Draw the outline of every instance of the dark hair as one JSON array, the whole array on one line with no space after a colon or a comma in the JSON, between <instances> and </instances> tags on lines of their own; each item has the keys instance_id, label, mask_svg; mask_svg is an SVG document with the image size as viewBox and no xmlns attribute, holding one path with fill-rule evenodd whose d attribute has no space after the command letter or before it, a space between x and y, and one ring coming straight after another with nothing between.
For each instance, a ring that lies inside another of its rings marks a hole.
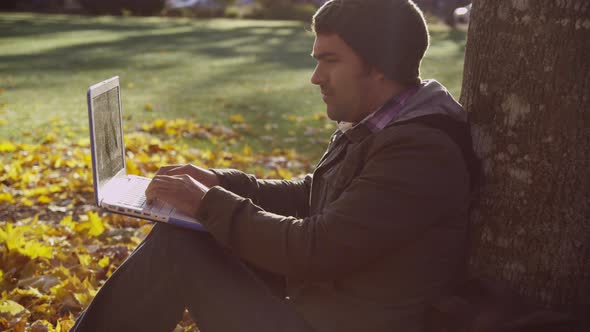
<instances>
[{"instance_id":1,"label":"dark hair","mask_svg":"<svg viewBox=\"0 0 590 332\"><path fill-rule=\"evenodd\" d=\"M317 34L325 34L334 33L338 35L360 56L368 63L384 73L388 78L403 84L416 84L420 83L419 69L420 63L428 46L429 38L425 20L420 10L411 0L329 0L313 15L312 30Z\"/></svg>"}]
</instances>

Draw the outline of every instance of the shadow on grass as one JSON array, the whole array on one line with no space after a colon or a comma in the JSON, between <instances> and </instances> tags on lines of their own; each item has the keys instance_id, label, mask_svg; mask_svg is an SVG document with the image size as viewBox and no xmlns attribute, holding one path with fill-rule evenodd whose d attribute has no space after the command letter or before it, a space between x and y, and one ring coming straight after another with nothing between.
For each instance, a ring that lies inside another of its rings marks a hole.
<instances>
[{"instance_id":1,"label":"shadow on grass","mask_svg":"<svg viewBox=\"0 0 590 332\"><path fill-rule=\"evenodd\" d=\"M308 82L315 62L310 56L313 38L300 23L285 22L143 18L58 16L46 15L8 15L0 14L0 82L12 107L26 114L40 108L36 103L51 111L41 113L63 116L82 128L86 125L84 92L88 85L112 75L120 75L124 83L124 109L134 121L150 120L156 117L192 119L204 123L232 124L228 119L235 114L243 115L252 128L247 143L267 149L275 147L297 147L314 155L321 153L333 128L320 121L294 121L289 117L303 117L310 119L312 115L325 112L318 90ZM423 65L423 78L435 78L444 83L458 96L466 32L435 28L431 33L432 44ZM39 124L44 124L44 116L32 116ZM13 122L26 118L11 114ZM266 128L265 124L273 124L271 131ZM145 111L147 103L154 111ZM271 141L262 136L273 136Z\"/></svg>"},{"instance_id":2,"label":"shadow on grass","mask_svg":"<svg viewBox=\"0 0 590 332\"><path fill-rule=\"evenodd\" d=\"M0 73L18 72L22 74L57 71L78 71L125 68L136 64L136 57L152 53L156 55L160 52L179 52L187 57L194 56L215 59L249 57L256 63L268 65L275 64L285 68L310 68L310 58L301 55L309 52L310 44L310 37L303 27L298 25L277 27L254 24L221 29L207 24L199 25L184 23L175 23L171 20L157 26L150 26L144 23L138 24L118 24L109 20L104 23L97 21L90 23L58 21L40 19L33 22L26 20L0 20L0 36L35 36L41 39L43 34L89 30L121 32L121 38L110 41L93 41L49 49L36 53L6 55L0 56ZM160 69L166 65L161 63L156 65ZM170 67L178 64L169 62ZM179 29L165 30L170 27Z\"/></svg>"},{"instance_id":3,"label":"shadow on grass","mask_svg":"<svg viewBox=\"0 0 590 332\"><path fill-rule=\"evenodd\" d=\"M138 31L154 29L153 24L141 23L137 20L131 21L127 18L119 17L94 17L51 15L19 14L11 14L0 17L0 38L7 37L40 37L44 35L65 32L89 30L118 31ZM189 25L188 21L172 21L160 22L167 27Z\"/></svg>"}]
</instances>

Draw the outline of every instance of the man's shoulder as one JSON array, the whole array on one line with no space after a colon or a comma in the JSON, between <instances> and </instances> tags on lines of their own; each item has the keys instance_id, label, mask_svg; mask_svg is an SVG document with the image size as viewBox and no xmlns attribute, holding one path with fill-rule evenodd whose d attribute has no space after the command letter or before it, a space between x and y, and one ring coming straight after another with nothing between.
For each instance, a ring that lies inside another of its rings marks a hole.
<instances>
[{"instance_id":1,"label":"man's shoulder","mask_svg":"<svg viewBox=\"0 0 590 332\"><path fill-rule=\"evenodd\" d=\"M446 149L456 150L457 147L453 140L445 129L440 127L431 125L421 121L417 120L415 121L406 121L401 123L397 123L388 126L374 135L372 144L373 148L379 149L388 146L411 147L425 146L436 147Z\"/></svg>"},{"instance_id":2,"label":"man's shoulder","mask_svg":"<svg viewBox=\"0 0 590 332\"><path fill-rule=\"evenodd\" d=\"M414 118L403 122L393 124L387 127L375 137L375 141L372 145L372 151L410 150L422 154L425 160L437 160L438 164L445 163L461 169L465 168L469 174L472 190L479 185L481 178L481 162L474 151L469 123L465 121L461 121L442 114L433 114Z\"/></svg>"}]
</instances>

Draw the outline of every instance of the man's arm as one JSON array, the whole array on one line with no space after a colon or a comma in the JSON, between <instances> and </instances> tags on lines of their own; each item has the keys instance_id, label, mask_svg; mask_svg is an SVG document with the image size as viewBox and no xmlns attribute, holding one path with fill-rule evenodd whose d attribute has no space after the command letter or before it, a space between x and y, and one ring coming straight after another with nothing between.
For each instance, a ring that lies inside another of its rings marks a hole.
<instances>
[{"instance_id":1,"label":"man's arm","mask_svg":"<svg viewBox=\"0 0 590 332\"><path fill-rule=\"evenodd\" d=\"M445 216L467 208L468 176L460 151L445 134L433 129L408 126L412 130L397 128L399 134L393 139L372 149L369 158L360 175L354 179L337 200L328 205L321 214L303 218L288 217L265 211L250 200L220 187L212 187L203 199L197 216L217 240L229 247L238 255L254 264L273 272L302 279L315 280L330 279L359 269L387 253L410 243Z\"/></svg>"},{"instance_id":2,"label":"man's arm","mask_svg":"<svg viewBox=\"0 0 590 332\"><path fill-rule=\"evenodd\" d=\"M291 216L302 218L309 216L309 199L311 184L311 174L300 180L262 180L234 169L212 169L211 171L216 174L221 187L242 197L251 199L253 203L259 206L266 211L282 215Z\"/></svg>"},{"instance_id":3,"label":"man's arm","mask_svg":"<svg viewBox=\"0 0 590 332\"><path fill-rule=\"evenodd\" d=\"M164 186L176 186L184 190L183 182L197 184L194 180L206 187L220 186L243 197L252 199L253 202L269 212L301 218L308 216L309 212L309 194L311 186L311 176L309 175L300 180L258 180L253 176L234 169L206 169L190 164L183 165L172 165L161 167L154 178L153 184L168 181ZM179 192L171 195L172 188L168 188L168 197L176 196L170 203L178 207L178 203L182 203L188 207L187 211L196 206L191 199L193 195L186 196ZM185 202L178 202L183 198L190 198Z\"/></svg>"}]
</instances>

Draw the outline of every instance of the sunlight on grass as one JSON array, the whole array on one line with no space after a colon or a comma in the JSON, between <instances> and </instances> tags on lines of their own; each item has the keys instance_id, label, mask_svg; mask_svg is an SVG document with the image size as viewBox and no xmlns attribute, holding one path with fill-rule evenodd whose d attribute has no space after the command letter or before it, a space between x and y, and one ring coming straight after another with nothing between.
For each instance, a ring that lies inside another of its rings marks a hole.
<instances>
[{"instance_id":1,"label":"sunlight on grass","mask_svg":"<svg viewBox=\"0 0 590 332\"><path fill-rule=\"evenodd\" d=\"M89 85L115 75L121 77L124 113L127 121L151 121L157 118L187 118L198 122L227 125L232 114L241 114L256 128L252 131L277 138L269 142L261 140L259 135L251 135L252 145L270 149L291 144L314 155L322 153L323 145L284 141L285 137L301 137L307 129L297 128L287 119L291 116L307 116L324 112L324 106L317 90L308 81L315 62L308 56L314 39L304 23L283 21L199 20L160 18L83 17L75 16L21 14L0 14L0 120L0 138L21 141L32 140L36 131L50 125L50 118L62 118L80 138L87 136L86 90ZM431 45L423 62L422 77L439 79L458 99L461 82L465 33L434 24L431 28ZM334 126L326 122L318 135L327 136ZM275 129L268 132L269 124Z\"/></svg>"}]
</instances>

